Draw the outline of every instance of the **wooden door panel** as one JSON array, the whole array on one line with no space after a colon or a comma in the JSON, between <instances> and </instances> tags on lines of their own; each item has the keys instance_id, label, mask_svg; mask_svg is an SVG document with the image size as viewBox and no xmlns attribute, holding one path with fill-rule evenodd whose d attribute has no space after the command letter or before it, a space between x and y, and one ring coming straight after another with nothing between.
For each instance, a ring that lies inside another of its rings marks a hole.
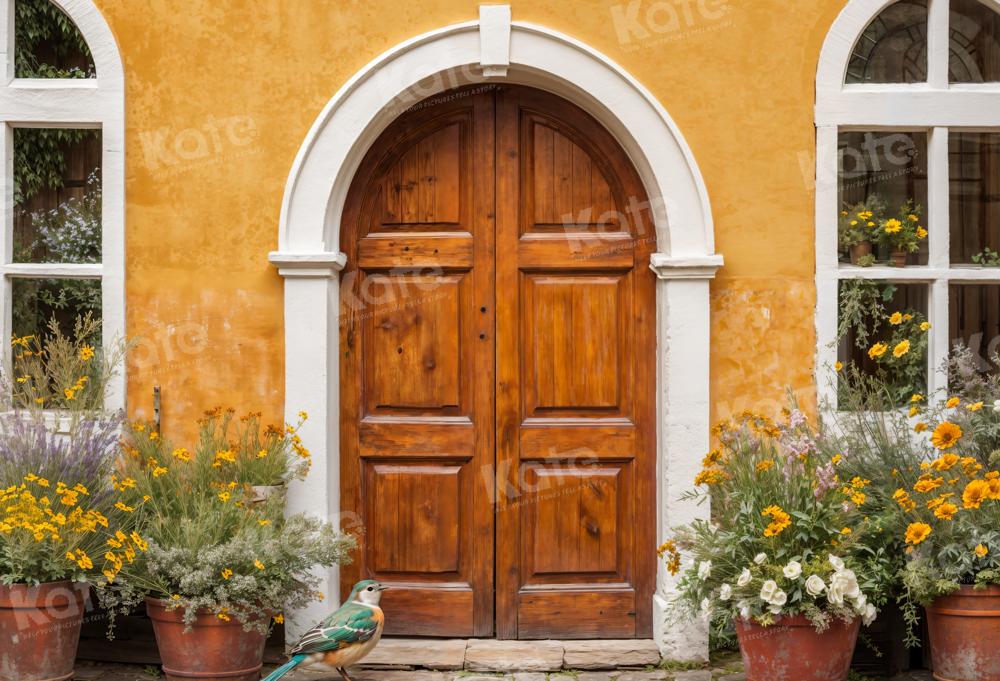
<instances>
[{"instance_id":1,"label":"wooden door panel","mask_svg":"<svg viewBox=\"0 0 1000 681\"><path fill-rule=\"evenodd\" d=\"M601 126L570 104L538 91L504 87L497 94L497 290L517 292L497 300L497 459L504 480L497 504L497 626L500 637L543 638L635 637L651 634L651 599L654 582L655 371L654 280L647 263L653 244L642 185L621 149Z\"/></svg>"},{"instance_id":2,"label":"wooden door panel","mask_svg":"<svg viewBox=\"0 0 1000 681\"><path fill-rule=\"evenodd\" d=\"M342 508L357 515L362 530L355 562L342 570L341 590L345 593L361 578L377 578L391 587L382 601L388 613L386 633L445 636L484 636L493 633L493 477L480 473L493 465L494 323L493 263L494 157L493 101L489 93L471 95L408 113L389 126L364 159L348 194L341 243L349 261L341 280L341 472Z\"/></svg>"}]
</instances>

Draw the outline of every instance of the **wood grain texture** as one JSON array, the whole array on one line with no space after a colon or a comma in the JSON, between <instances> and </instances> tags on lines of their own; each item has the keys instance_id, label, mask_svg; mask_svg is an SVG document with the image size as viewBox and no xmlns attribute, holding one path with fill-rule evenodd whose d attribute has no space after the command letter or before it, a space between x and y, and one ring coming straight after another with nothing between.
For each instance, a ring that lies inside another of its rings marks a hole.
<instances>
[{"instance_id":1,"label":"wood grain texture","mask_svg":"<svg viewBox=\"0 0 1000 681\"><path fill-rule=\"evenodd\" d=\"M505 86L454 92L432 105L411 110L389 126L364 159L347 197L341 242L348 259L341 285L341 506L360 523L362 544L355 563L342 569L342 589L363 577L378 578L392 587L384 599L388 633L435 636L498 636L502 638L649 637L655 569L655 366L655 278L646 265L655 243L641 184L626 156L604 128L574 106L554 96L526 88Z\"/></svg>"}]
</instances>

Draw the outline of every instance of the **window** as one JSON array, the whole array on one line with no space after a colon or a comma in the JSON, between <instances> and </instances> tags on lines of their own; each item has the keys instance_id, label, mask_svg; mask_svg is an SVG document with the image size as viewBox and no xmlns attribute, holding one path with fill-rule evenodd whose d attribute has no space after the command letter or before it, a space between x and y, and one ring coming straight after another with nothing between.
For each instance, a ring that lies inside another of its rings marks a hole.
<instances>
[{"instance_id":1,"label":"window","mask_svg":"<svg viewBox=\"0 0 1000 681\"><path fill-rule=\"evenodd\" d=\"M982 371L1000 370L994 360L1000 344L1000 2L996 0L852 0L840 15L823 48L817 80L817 329L819 342L817 376L821 400L831 405L837 397L837 361L871 369L879 360L882 342L891 346L903 324L926 328L926 335L909 347L916 353L904 388L937 392L948 388L943 364L952 346L962 342L978 355ZM860 334L850 326L873 307L884 309L884 318Z\"/></svg>"},{"instance_id":2,"label":"window","mask_svg":"<svg viewBox=\"0 0 1000 681\"><path fill-rule=\"evenodd\" d=\"M0 244L2 248L2 312L0 326L3 337L42 334L52 318L68 332L76 315L90 313L101 320L101 337L109 340L124 334L123 259L123 82L121 65L110 30L90 0L59 1L39 0L0 0L0 55L8 76L1 85L5 101L0 128L4 166L0 181L4 205ZM110 386L110 408L124 405L124 376Z\"/></svg>"}]
</instances>

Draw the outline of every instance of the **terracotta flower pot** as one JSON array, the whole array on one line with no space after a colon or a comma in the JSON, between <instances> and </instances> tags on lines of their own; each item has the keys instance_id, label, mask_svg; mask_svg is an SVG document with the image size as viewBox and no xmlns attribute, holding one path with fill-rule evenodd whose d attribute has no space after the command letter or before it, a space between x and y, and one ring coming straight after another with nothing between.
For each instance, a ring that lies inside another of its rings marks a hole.
<instances>
[{"instance_id":1,"label":"terracotta flower pot","mask_svg":"<svg viewBox=\"0 0 1000 681\"><path fill-rule=\"evenodd\" d=\"M34 587L23 585L0 585L0 679L14 681L65 681L73 678L75 660L89 586L65 581L44 584Z\"/></svg>"},{"instance_id":2,"label":"terracotta flower pot","mask_svg":"<svg viewBox=\"0 0 1000 681\"><path fill-rule=\"evenodd\" d=\"M1000 681L1000 587L993 586L983 590L977 590L970 586L962 586L958 592L937 599L926 609L934 677L940 681Z\"/></svg>"},{"instance_id":3,"label":"terracotta flower pot","mask_svg":"<svg viewBox=\"0 0 1000 681\"><path fill-rule=\"evenodd\" d=\"M909 254L905 251L892 251L890 255L891 261L894 266L901 267L907 266Z\"/></svg>"},{"instance_id":4,"label":"terracotta flower pot","mask_svg":"<svg viewBox=\"0 0 1000 681\"><path fill-rule=\"evenodd\" d=\"M752 621L737 619L736 626L747 681L843 681L847 679L861 621L859 617L848 624L836 618L823 633L817 633L811 622L803 616L784 617L770 627L763 627Z\"/></svg>"},{"instance_id":5,"label":"terracotta flower pot","mask_svg":"<svg viewBox=\"0 0 1000 681\"><path fill-rule=\"evenodd\" d=\"M215 613L198 612L191 632L184 633L183 609L167 610L167 600L146 598L147 612L152 622L161 658L164 676L167 681L259 681L266 637L257 631L244 632L243 625L234 618L229 621L220 620Z\"/></svg>"},{"instance_id":6,"label":"terracotta flower pot","mask_svg":"<svg viewBox=\"0 0 1000 681\"><path fill-rule=\"evenodd\" d=\"M850 247L850 260L853 265L857 265L862 257L871 255L872 251L872 244L868 241L863 241Z\"/></svg>"}]
</instances>

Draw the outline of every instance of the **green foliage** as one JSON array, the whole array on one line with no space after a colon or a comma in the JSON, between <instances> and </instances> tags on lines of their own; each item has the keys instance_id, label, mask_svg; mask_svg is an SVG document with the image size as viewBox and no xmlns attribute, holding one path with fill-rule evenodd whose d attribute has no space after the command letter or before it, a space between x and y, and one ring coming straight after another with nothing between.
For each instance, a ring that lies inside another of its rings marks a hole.
<instances>
[{"instance_id":1,"label":"green foliage","mask_svg":"<svg viewBox=\"0 0 1000 681\"><path fill-rule=\"evenodd\" d=\"M852 279L841 282L839 297L838 341L844 338L852 331L854 332L854 341L858 348L867 349L872 335L876 333L886 318L886 303L891 301L897 290L893 284L882 284L866 279Z\"/></svg>"},{"instance_id":2,"label":"green foliage","mask_svg":"<svg viewBox=\"0 0 1000 681\"><path fill-rule=\"evenodd\" d=\"M18 262L100 263L102 251L102 191L99 173L95 171L88 179L83 196L68 199L52 210L35 212L31 216L31 230L35 238L28 243L19 243L13 259Z\"/></svg>"},{"instance_id":3,"label":"green foliage","mask_svg":"<svg viewBox=\"0 0 1000 681\"><path fill-rule=\"evenodd\" d=\"M71 147L81 144L100 135L99 131L85 129L63 128L16 128L14 136L14 205L18 206L29 200L41 191L61 188L64 184L64 179L68 169L66 154Z\"/></svg>"},{"instance_id":4,"label":"green foliage","mask_svg":"<svg viewBox=\"0 0 1000 681\"><path fill-rule=\"evenodd\" d=\"M355 541L330 524L301 514L285 517L282 493L260 501L251 485L244 482L253 478L251 457L236 455L244 446L231 441L219 450L220 414L214 410L202 424L202 435L194 451L173 447L143 424L134 424L120 466L120 477L114 481L129 506L136 508L140 529L149 540L149 551L125 569L125 579L119 584L103 589L102 600L111 611L125 611L148 593L168 600L170 608L183 608L185 622L190 626L199 611L209 611L224 621L235 617L248 630L268 631L271 621L261 613L277 616L285 608L297 608L320 596L313 569L346 562ZM285 443L271 442L274 455L294 451L299 458L307 458L309 453L296 442L295 426L271 429L273 437ZM288 476L304 476L306 468L288 461ZM239 431L252 440L257 421Z\"/></svg>"},{"instance_id":5,"label":"green foliage","mask_svg":"<svg viewBox=\"0 0 1000 681\"><path fill-rule=\"evenodd\" d=\"M83 36L69 17L48 0L17 0L15 7L15 75L19 78L86 78L95 76L92 56ZM64 65L70 62L86 63L85 67ZM54 63L46 63L43 53Z\"/></svg>"},{"instance_id":6,"label":"green foliage","mask_svg":"<svg viewBox=\"0 0 1000 681\"><path fill-rule=\"evenodd\" d=\"M898 212L895 216L884 219L879 222L877 241L892 251L900 251L908 253L918 252L920 243L927 237L927 231L919 224L922 213L922 207L915 204L912 199L908 199L905 203L900 206Z\"/></svg>"},{"instance_id":7,"label":"green foliage","mask_svg":"<svg viewBox=\"0 0 1000 681\"><path fill-rule=\"evenodd\" d=\"M972 262L976 264L988 267L1000 267L1000 253L994 251L987 246L983 251L972 256Z\"/></svg>"},{"instance_id":8,"label":"green foliage","mask_svg":"<svg viewBox=\"0 0 1000 681\"><path fill-rule=\"evenodd\" d=\"M847 207L841 212L838 222L838 232L839 246L843 250L866 241L871 242L877 241L879 225L884 219L886 204L878 195L873 194L863 201Z\"/></svg>"},{"instance_id":9,"label":"green foliage","mask_svg":"<svg viewBox=\"0 0 1000 681\"><path fill-rule=\"evenodd\" d=\"M867 552L863 539L868 531L865 506L867 481L859 478L843 483L837 479L841 456L823 456L816 446L816 435L801 412L793 408L786 423L779 426L762 416L746 413L736 422L717 427L720 448L710 452L696 481L708 489L686 495L687 499L712 500L715 521L697 521L675 530L675 539L660 547L671 572L678 573L679 606L688 614L708 613L719 632L737 618L750 619L769 626L780 615L804 614L822 631L834 617L849 620L860 615L869 621L876 615L875 605L884 602L885 586L870 562L877 559ZM682 556L690 562L682 570Z\"/></svg>"}]
</instances>

